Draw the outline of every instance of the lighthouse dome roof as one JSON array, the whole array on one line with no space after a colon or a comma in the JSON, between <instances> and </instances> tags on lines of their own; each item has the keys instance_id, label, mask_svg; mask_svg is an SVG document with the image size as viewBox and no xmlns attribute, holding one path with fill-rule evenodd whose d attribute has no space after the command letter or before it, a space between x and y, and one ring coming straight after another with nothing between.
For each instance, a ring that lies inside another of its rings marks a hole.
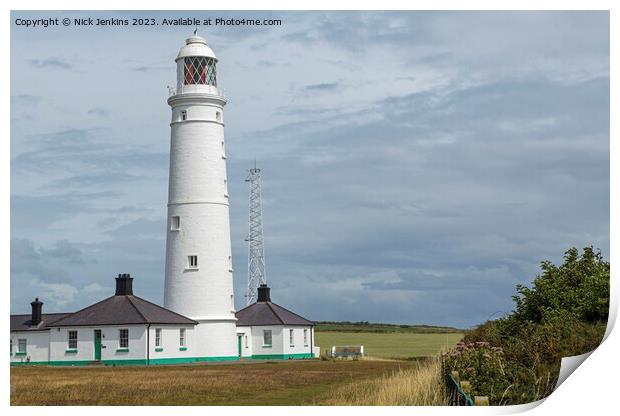
<instances>
[{"instance_id":1,"label":"lighthouse dome roof","mask_svg":"<svg viewBox=\"0 0 620 416\"><path fill-rule=\"evenodd\" d=\"M195 34L186 39L186 44L180 50L176 60L186 57L197 56L202 56L217 59L213 51L207 44L206 39Z\"/></svg>"}]
</instances>

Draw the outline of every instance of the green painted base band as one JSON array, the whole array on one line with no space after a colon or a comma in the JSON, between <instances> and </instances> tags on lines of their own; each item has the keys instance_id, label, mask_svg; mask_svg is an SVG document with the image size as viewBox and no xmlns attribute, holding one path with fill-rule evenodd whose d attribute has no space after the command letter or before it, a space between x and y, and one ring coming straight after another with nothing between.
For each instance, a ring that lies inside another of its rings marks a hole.
<instances>
[{"instance_id":1,"label":"green painted base band","mask_svg":"<svg viewBox=\"0 0 620 416\"><path fill-rule=\"evenodd\" d=\"M299 353L295 354L261 354L253 355L249 358L254 359L282 359L286 360L291 359L308 359L313 358L312 354L308 353Z\"/></svg>"},{"instance_id":2,"label":"green painted base band","mask_svg":"<svg viewBox=\"0 0 620 416\"><path fill-rule=\"evenodd\" d=\"M201 362L207 362L230 361L239 360L238 356L217 356L215 357L187 357L165 358L153 358L149 360L150 365L167 364L179 364ZM95 361L82 360L84 361L75 361L68 360L64 361L58 361L24 362L11 362L11 366L20 365L41 365L64 366L85 366L93 364ZM130 365L147 365L147 359L127 359L125 360L102 360L100 364L107 365L117 366Z\"/></svg>"}]
</instances>

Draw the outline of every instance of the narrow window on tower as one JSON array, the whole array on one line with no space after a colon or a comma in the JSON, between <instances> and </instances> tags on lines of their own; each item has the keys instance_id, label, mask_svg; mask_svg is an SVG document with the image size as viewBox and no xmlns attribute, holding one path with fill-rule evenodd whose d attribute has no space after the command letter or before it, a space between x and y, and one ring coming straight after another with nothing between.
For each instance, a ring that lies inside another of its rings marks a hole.
<instances>
[{"instance_id":1,"label":"narrow window on tower","mask_svg":"<svg viewBox=\"0 0 620 416\"><path fill-rule=\"evenodd\" d=\"M223 141L221 142L222 150L222 159L226 159L225 142Z\"/></svg>"},{"instance_id":2,"label":"narrow window on tower","mask_svg":"<svg viewBox=\"0 0 620 416\"><path fill-rule=\"evenodd\" d=\"M227 186L227 181L228 180L224 179L224 195L226 198L230 198L229 197Z\"/></svg>"},{"instance_id":3,"label":"narrow window on tower","mask_svg":"<svg viewBox=\"0 0 620 416\"><path fill-rule=\"evenodd\" d=\"M232 263L232 257L230 256L228 256L228 262L229 272L233 272Z\"/></svg>"},{"instance_id":4,"label":"narrow window on tower","mask_svg":"<svg viewBox=\"0 0 620 416\"><path fill-rule=\"evenodd\" d=\"M191 269L197 269L198 267L198 256L196 255L189 255L188 258L188 268Z\"/></svg>"},{"instance_id":5,"label":"narrow window on tower","mask_svg":"<svg viewBox=\"0 0 620 416\"><path fill-rule=\"evenodd\" d=\"M234 296L232 295L230 295L231 310L235 311L233 310L235 309L234 306Z\"/></svg>"},{"instance_id":6,"label":"narrow window on tower","mask_svg":"<svg viewBox=\"0 0 620 416\"><path fill-rule=\"evenodd\" d=\"M218 110L218 112L216 112L216 121L221 122L222 120L221 114Z\"/></svg>"},{"instance_id":7,"label":"narrow window on tower","mask_svg":"<svg viewBox=\"0 0 620 416\"><path fill-rule=\"evenodd\" d=\"M184 110L182 111L181 112L181 120L183 121L187 120L187 112L188 111Z\"/></svg>"},{"instance_id":8,"label":"narrow window on tower","mask_svg":"<svg viewBox=\"0 0 620 416\"><path fill-rule=\"evenodd\" d=\"M176 231L180 230L180 216L172 216L171 221L171 231Z\"/></svg>"}]
</instances>

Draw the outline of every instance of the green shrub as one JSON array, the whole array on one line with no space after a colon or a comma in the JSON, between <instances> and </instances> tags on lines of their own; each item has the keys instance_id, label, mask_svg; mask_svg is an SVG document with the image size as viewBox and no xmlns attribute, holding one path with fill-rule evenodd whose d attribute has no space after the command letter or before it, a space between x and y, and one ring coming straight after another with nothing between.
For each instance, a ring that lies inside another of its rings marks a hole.
<instances>
[{"instance_id":1,"label":"green shrub","mask_svg":"<svg viewBox=\"0 0 620 416\"><path fill-rule=\"evenodd\" d=\"M517 308L506 317L487 322L468 332L461 343L454 349L444 354L447 371L457 370L464 377L469 377L473 395L489 396L491 404L515 404L531 402L545 397L552 392L557 380L562 357L577 355L591 351L599 345L605 332L609 306L609 263L603 260L600 252L595 253L591 247L586 247L580 257L577 249L572 248L565 253L563 265L556 266L546 260L541 266L543 273L534 280L532 289L518 284L517 295L513 297Z\"/></svg>"}]
</instances>

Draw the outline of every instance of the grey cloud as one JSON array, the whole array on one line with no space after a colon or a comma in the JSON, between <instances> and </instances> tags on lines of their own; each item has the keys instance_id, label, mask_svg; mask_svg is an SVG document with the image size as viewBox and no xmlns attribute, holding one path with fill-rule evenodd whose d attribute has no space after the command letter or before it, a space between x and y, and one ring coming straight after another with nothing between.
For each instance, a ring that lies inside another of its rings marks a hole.
<instances>
[{"instance_id":1,"label":"grey cloud","mask_svg":"<svg viewBox=\"0 0 620 416\"><path fill-rule=\"evenodd\" d=\"M146 73L147 72L151 72L168 71L169 67L158 65L152 65L148 66L140 66L132 68L134 71Z\"/></svg>"},{"instance_id":2,"label":"grey cloud","mask_svg":"<svg viewBox=\"0 0 620 416\"><path fill-rule=\"evenodd\" d=\"M334 91L338 89L340 85L337 81L332 83L323 83L307 85L307 86L303 88L307 91L327 91L329 92Z\"/></svg>"},{"instance_id":3,"label":"grey cloud","mask_svg":"<svg viewBox=\"0 0 620 416\"><path fill-rule=\"evenodd\" d=\"M69 262L77 264L82 264L87 263L83 257L83 253L81 249L77 246L71 243L67 240L57 240L54 246L49 248L41 248L40 252L47 256L59 259L63 259Z\"/></svg>"},{"instance_id":4,"label":"grey cloud","mask_svg":"<svg viewBox=\"0 0 620 416\"><path fill-rule=\"evenodd\" d=\"M28 61L32 67L39 68L67 69L71 69L74 67L69 62L62 60L58 58L46 58L44 59L32 59L28 60Z\"/></svg>"},{"instance_id":5,"label":"grey cloud","mask_svg":"<svg viewBox=\"0 0 620 416\"><path fill-rule=\"evenodd\" d=\"M160 237L165 230L166 219L164 218L153 220L146 218L139 218L116 228L105 232L107 234L119 237L130 235L134 237Z\"/></svg>"},{"instance_id":6,"label":"grey cloud","mask_svg":"<svg viewBox=\"0 0 620 416\"><path fill-rule=\"evenodd\" d=\"M105 118L109 117L110 113L108 110L101 108L92 108L87 111L87 114L99 116Z\"/></svg>"},{"instance_id":7,"label":"grey cloud","mask_svg":"<svg viewBox=\"0 0 620 416\"><path fill-rule=\"evenodd\" d=\"M32 105L36 104L41 101L41 97L40 96L36 96L29 94L20 94L16 95L11 95L11 105Z\"/></svg>"}]
</instances>

